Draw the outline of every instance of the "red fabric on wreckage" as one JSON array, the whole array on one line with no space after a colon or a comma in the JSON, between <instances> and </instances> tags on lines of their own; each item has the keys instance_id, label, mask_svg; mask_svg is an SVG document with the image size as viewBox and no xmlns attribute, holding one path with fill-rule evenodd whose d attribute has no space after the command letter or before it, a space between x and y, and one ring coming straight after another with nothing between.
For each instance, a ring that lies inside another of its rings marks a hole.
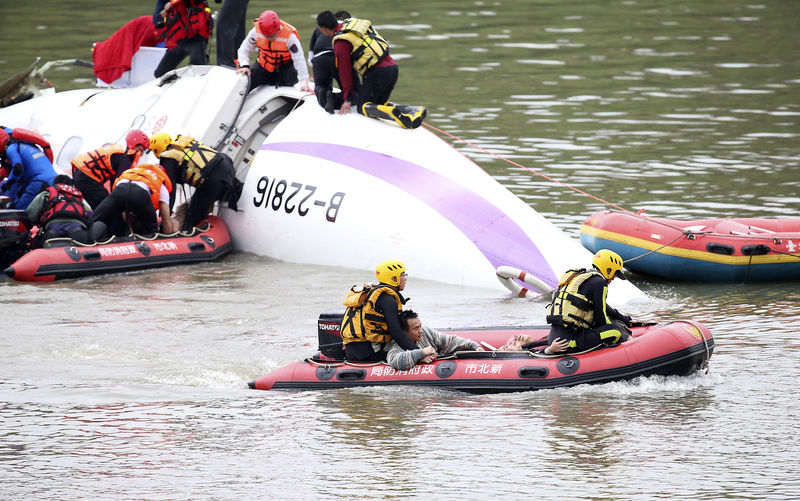
<instances>
[{"instance_id":1,"label":"red fabric on wreckage","mask_svg":"<svg viewBox=\"0 0 800 501\"><path fill-rule=\"evenodd\" d=\"M118 30L107 40L96 43L93 49L93 70L96 77L109 84L115 81L126 71L130 70L133 56L140 46L154 47L157 42L155 29L152 16L140 16L128 22Z\"/></svg>"}]
</instances>

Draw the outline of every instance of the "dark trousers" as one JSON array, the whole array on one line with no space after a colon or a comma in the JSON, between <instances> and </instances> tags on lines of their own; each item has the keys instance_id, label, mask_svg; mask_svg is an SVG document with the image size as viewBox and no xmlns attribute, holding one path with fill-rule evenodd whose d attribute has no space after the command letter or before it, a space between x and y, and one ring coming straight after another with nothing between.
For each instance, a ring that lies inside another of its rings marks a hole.
<instances>
[{"instance_id":1,"label":"dark trousers","mask_svg":"<svg viewBox=\"0 0 800 501\"><path fill-rule=\"evenodd\" d=\"M225 0L219 11L215 28L217 33L216 60L217 65L234 68L238 49L246 35L245 25L246 21L247 8L249 0Z\"/></svg>"},{"instance_id":2,"label":"dark trousers","mask_svg":"<svg viewBox=\"0 0 800 501\"><path fill-rule=\"evenodd\" d=\"M203 169L203 183L196 188L189 202L185 219L181 231L188 232L207 216L214 202L228 200L229 206L236 211L236 197L234 185L235 173L232 161L226 154L218 153Z\"/></svg>"},{"instance_id":3,"label":"dark trousers","mask_svg":"<svg viewBox=\"0 0 800 501\"><path fill-rule=\"evenodd\" d=\"M143 188L130 182L125 182L117 185L111 193L93 212L91 221L102 221L107 227L107 235L128 235L128 226L123 219L123 213L132 213L136 220L131 220L129 214L130 229L137 234L152 234L158 231L158 223L156 213L151 200L149 190Z\"/></svg>"},{"instance_id":4,"label":"dark trousers","mask_svg":"<svg viewBox=\"0 0 800 501\"><path fill-rule=\"evenodd\" d=\"M587 350L596 346L604 342L609 342L613 340L609 337L615 337L618 339L621 334L619 326L613 323L587 329L575 329L568 327L552 325L548 338L548 345L558 338L566 339L571 341L575 341L576 346L567 348L567 352L579 352Z\"/></svg>"},{"instance_id":5,"label":"dark trousers","mask_svg":"<svg viewBox=\"0 0 800 501\"><path fill-rule=\"evenodd\" d=\"M386 359L386 352L382 350L375 352L371 342L352 342L345 345L345 358L349 361L374 362L381 361Z\"/></svg>"},{"instance_id":6,"label":"dark trousers","mask_svg":"<svg viewBox=\"0 0 800 501\"><path fill-rule=\"evenodd\" d=\"M166 73L176 68L185 57L189 56L189 64L194 65L203 65L208 64L208 56L207 51L208 39L198 35L189 39L180 40L176 47L167 51L154 72L154 76L158 78L162 76Z\"/></svg>"},{"instance_id":7,"label":"dark trousers","mask_svg":"<svg viewBox=\"0 0 800 501\"><path fill-rule=\"evenodd\" d=\"M97 208L109 194L105 186L79 169L73 168L72 176L75 187L79 189L83 195L84 199L93 210Z\"/></svg>"},{"instance_id":8,"label":"dark trousers","mask_svg":"<svg viewBox=\"0 0 800 501\"><path fill-rule=\"evenodd\" d=\"M333 94L333 82L335 79L340 89L341 87L338 76L338 72L334 53L332 51L320 55L316 55L312 60L312 68L314 79L314 88L318 103L330 113L335 109L340 108L343 101L341 93ZM354 78L354 85L358 82L358 78ZM356 92L354 88L354 98Z\"/></svg>"},{"instance_id":9,"label":"dark trousers","mask_svg":"<svg viewBox=\"0 0 800 501\"><path fill-rule=\"evenodd\" d=\"M388 101L399 76L398 65L391 65L393 66L373 68L364 75L356 102L360 111L363 104L367 102L371 102L380 105L384 104Z\"/></svg>"},{"instance_id":10,"label":"dark trousers","mask_svg":"<svg viewBox=\"0 0 800 501\"><path fill-rule=\"evenodd\" d=\"M250 88L252 90L261 85L288 86L292 86L298 82L297 73L291 61L279 67L273 72L266 71L261 65L257 63L251 67Z\"/></svg>"}]
</instances>

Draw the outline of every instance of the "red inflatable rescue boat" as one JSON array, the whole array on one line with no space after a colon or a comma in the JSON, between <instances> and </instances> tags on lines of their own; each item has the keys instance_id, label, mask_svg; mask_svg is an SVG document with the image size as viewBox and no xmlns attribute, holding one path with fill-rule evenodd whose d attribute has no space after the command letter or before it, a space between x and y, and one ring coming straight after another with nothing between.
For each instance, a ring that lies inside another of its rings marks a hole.
<instances>
[{"instance_id":1,"label":"red inflatable rescue boat","mask_svg":"<svg viewBox=\"0 0 800 501\"><path fill-rule=\"evenodd\" d=\"M152 239L128 237L117 237L108 243L87 246L77 245L67 239L57 239L48 241L49 246L28 252L6 269L5 274L18 281L51 281L107 273L128 271L167 266L212 261L228 253L232 248L229 232L223 220L216 216L209 216L205 221L201 222L191 235L158 236Z\"/></svg>"},{"instance_id":2,"label":"red inflatable rescue boat","mask_svg":"<svg viewBox=\"0 0 800 501\"><path fill-rule=\"evenodd\" d=\"M581 227L581 243L593 253L602 248L613 250L623 258L625 267L632 271L680 280L714 282L739 282L800 280L800 218L767 219L757 218L683 220L649 217L645 215L608 210L590 214Z\"/></svg>"},{"instance_id":3,"label":"red inflatable rescue boat","mask_svg":"<svg viewBox=\"0 0 800 501\"><path fill-rule=\"evenodd\" d=\"M714 350L714 340L707 328L700 323L689 321L677 321L664 324L634 327L632 337L626 342L577 354L561 355L547 355L525 351L467 351L441 357L434 363L417 365L406 371L396 370L385 363L356 363L341 360L341 338L337 336L341 314L323 314L319 321L320 353L311 358L289 364L249 383L250 388L262 390L287 389L313 390L356 387L409 385L445 388L474 393L488 393L522 391L629 380L647 375L688 375L705 366ZM549 327L508 327L445 329L440 331L501 347L513 335L527 334L536 340L548 335Z\"/></svg>"}]
</instances>

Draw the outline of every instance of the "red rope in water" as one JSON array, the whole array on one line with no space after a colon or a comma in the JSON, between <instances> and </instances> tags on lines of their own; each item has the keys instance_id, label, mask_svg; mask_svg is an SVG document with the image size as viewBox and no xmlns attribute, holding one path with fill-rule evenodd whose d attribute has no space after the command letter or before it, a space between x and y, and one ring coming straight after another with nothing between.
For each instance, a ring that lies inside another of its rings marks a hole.
<instances>
[{"instance_id":1,"label":"red rope in water","mask_svg":"<svg viewBox=\"0 0 800 501\"><path fill-rule=\"evenodd\" d=\"M528 171L552 182L572 190L578 193L589 197L609 206L617 209L623 212L635 215L639 215L634 212L604 200L596 196L548 176L544 174L487 150L475 144L433 126L427 123L422 124L432 130L466 144L480 151L488 154L501 160Z\"/></svg>"}]
</instances>

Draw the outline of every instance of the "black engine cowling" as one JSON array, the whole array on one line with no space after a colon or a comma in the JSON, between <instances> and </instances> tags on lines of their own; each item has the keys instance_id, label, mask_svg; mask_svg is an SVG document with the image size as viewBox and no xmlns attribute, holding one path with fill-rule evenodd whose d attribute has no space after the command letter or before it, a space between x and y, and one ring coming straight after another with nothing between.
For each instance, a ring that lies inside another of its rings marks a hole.
<instances>
[{"instance_id":1,"label":"black engine cowling","mask_svg":"<svg viewBox=\"0 0 800 501\"><path fill-rule=\"evenodd\" d=\"M0 269L4 269L22 256L29 248L29 243L30 225L23 210L4 209L0 211Z\"/></svg>"}]
</instances>

